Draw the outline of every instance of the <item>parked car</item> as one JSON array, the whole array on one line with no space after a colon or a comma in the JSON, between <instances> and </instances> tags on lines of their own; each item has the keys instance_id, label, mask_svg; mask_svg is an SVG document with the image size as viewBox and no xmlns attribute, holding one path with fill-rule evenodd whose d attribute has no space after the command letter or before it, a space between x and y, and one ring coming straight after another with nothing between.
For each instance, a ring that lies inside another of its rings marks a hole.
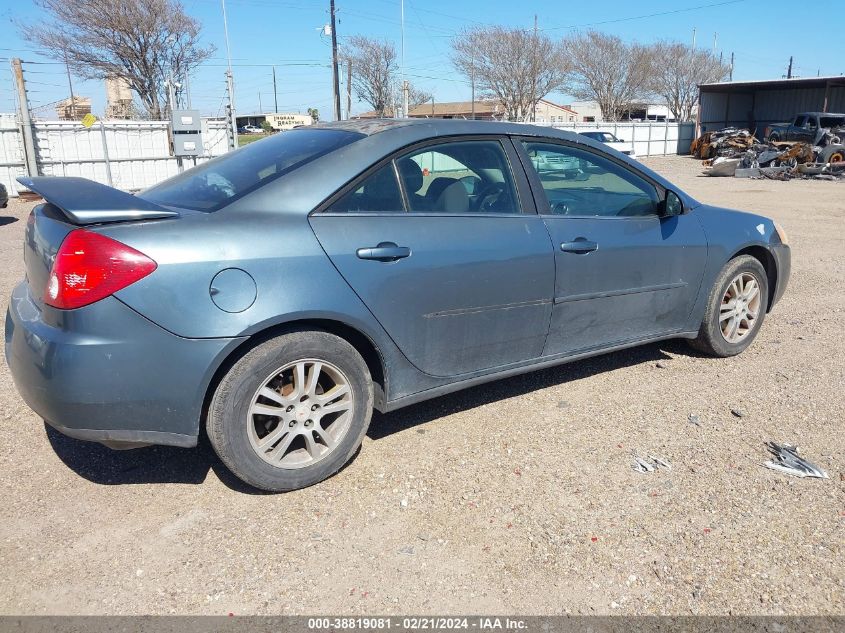
<instances>
[{"instance_id":1,"label":"parked car","mask_svg":"<svg viewBox=\"0 0 845 633\"><path fill-rule=\"evenodd\" d=\"M826 163L845 162L845 156L845 114L814 112L805 112L797 115L792 122L772 124L765 128L765 138L772 143L792 141L808 143L814 146L823 147L816 158L818 162Z\"/></svg>"},{"instance_id":2,"label":"parked car","mask_svg":"<svg viewBox=\"0 0 845 633\"><path fill-rule=\"evenodd\" d=\"M604 144L625 154L632 158L637 158L633 142L627 142L616 137L613 133L605 131L587 131L579 133L582 135Z\"/></svg>"},{"instance_id":3,"label":"parked car","mask_svg":"<svg viewBox=\"0 0 845 633\"><path fill-rule=\"evenodd\" d=\"M239 132L244 134L264 134L264 129L258 126L250 125L246 125L239 129ZM240 132L241 128L244 131Z\"/></svg>"},{"instance_id":4,"label":"parked car","mask_svg":"<svg viewBox=\"0 0 845 633\"><path fill-rule=\"evenodd\" d=\"M0 182L0 208L6 208L8 204L8 193L6 187Z\"/></svg>"},{"instance_id":5,"label":"parked car","mask_svg":"<svg viewBox=\"0 0 845 633\"><path fill-rule=\"evenodd\" d=\"M476 121L395 120L348 122L305 127L268 138L198 166L134 196L81 178L33 177L18 180L47 201L33 209L25 234L25 279L13 290L6 321L6 359L22 398L53 427L70 436L122 448L146 443L194 447L203 424L221 460L242 480L264 490L281 491L309 486L334 474L357 452L375 409L385 413L459 389L614 350L670 338L683 338L710 355L725 357L743 352L758 335L766 314L784 293L790 273L790 251L784 231L768 218L704 205L644 166L584 136L543 127ZM580 181L534 166L539 154L577 162L585 177Z\"/></svg>"}]
</instances>

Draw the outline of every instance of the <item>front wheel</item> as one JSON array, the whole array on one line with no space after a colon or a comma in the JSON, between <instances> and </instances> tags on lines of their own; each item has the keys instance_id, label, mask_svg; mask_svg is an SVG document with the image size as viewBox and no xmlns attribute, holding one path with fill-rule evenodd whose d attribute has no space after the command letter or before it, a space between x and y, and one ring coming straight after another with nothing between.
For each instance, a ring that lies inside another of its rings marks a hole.
<instances>
[{"instance_id":1,"label":"front wheel","mask_svg":"<svg viewBox=\"0 0 845 633\"><path fill-rule=\"evenodd\" d=\"M739 354L749 346L760 331L768 305L768 278L765 270L759 260L749 255L743 255L729 261L722 270L711 290L705 314L701 324L697 338L690 342L693 347L708 354L720 357L727 357Z\"/></svg>"},{"instance_id":2,"label":"front wheel","mask_svg":"<svg viewBox=\"0 0 845 633\"><path fill-rule=\"evenodd\" d=\"M352 345L337 336L321 331L299 331L274 338L252 349L234 364L217 387L209 408L207 430L212 445L224 464L241 480L257 488L273 492L288 491L310 486L331 476L346 464L361 444L371 418L373 403L373 387L366 363Z\"/></svg>"}]
</instances>

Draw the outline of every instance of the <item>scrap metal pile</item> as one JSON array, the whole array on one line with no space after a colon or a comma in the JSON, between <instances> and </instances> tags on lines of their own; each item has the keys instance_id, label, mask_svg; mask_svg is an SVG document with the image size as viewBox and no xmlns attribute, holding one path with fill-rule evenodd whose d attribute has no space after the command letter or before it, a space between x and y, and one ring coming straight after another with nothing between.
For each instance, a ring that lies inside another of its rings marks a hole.
<instances>
[{"instance_id":1,"label":"scrap metal pile","mask_svg":"<svg viewBox=\"0 0 845 633\"><path fill-rule=\"evenodd\" d=\"M841 152L830 152L824 147L802 142L760 142L747 129L727 128L721 131L707 132L692 142L691 149L692 156L703 159L704 174L710 176L731 176L747 178L763 178L785 180L796 178L845 181L845 155Z\"/></svg>"}]
</instances>

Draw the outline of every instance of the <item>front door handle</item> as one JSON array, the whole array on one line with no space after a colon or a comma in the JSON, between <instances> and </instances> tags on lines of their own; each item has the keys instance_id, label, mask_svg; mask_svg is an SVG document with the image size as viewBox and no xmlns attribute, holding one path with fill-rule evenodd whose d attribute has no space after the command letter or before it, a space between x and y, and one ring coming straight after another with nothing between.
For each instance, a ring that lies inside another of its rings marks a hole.
<instances>
[{"instance_id":1,"label":"front door handle","mask_svg":"<svg viewBox=\"0 0 845 633\"><path fill-rule=\"evenodd\" d=\"M570 242L564 242L560 244L561 251L579 254L584 254L598 250L598 244L595 242L587 240L584 238L577 238Z\"/></svg>"},{"instance_id":2,"label":"front door handle","mask_svg":"<svg viewBox=\"0 0 845 633\"><path fill-rule=\"evenodd\" d=\"M411 252L410 248L399 246L392 242L381 242L375 247L367 247L357 249L356 254L358 258L386 262L392 262L410 256Z\"/></svg>"}]
</instances>

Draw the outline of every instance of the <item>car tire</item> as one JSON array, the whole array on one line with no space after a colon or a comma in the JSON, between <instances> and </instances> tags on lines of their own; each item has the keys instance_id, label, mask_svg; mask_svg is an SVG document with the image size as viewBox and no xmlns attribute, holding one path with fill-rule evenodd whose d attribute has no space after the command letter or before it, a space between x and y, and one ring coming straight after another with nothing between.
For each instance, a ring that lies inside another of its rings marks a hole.
<instances>
[{"instance_id":1,"label":"car tire","mask_svg":"<svg viewBox=\"0 0 845 633\"><path fill-rule=\"evenodd\" d=\"M822 150L819 156L819 162L827 164L828 163L836 163L845 162L845 146L841 145L830 145Z\"/></svg>"},{"instance_id":2,"label":"car tire","mask_svg":"<svg viewBox=\"0 0 845 633\"><path fill-rule=\"evenodd\" d=\"M697 337L689 342L694 348L704 353L718 357L729 357L739 354L751 344L758 334L763 324L768 306L769 291L767 274L759 260L749 255L742 255L731 260L726 264L718 276L710 292L706 309ZM750 300L752 279L756 284L757 293ZM738 292L740 300L734 302L731 310L731 301L736 298Z\"/></svg>"},{"instance_id":3,"label":"car tire","mask_svg":"<svg viewBox=\"0 0 845 633\"><path fill-rule=\"evenodd\" d=\"M361 444L370 422L373 408L373 387L368 367L356 349L344 339L323 331L294 331L269 340L252 349L235 362L221 380L210 402L206 425L210 441L221 460L236 477L255 488L272 492L290 491L313 485L335 474L350 460Z\"/></svg>"}]
</instances>

